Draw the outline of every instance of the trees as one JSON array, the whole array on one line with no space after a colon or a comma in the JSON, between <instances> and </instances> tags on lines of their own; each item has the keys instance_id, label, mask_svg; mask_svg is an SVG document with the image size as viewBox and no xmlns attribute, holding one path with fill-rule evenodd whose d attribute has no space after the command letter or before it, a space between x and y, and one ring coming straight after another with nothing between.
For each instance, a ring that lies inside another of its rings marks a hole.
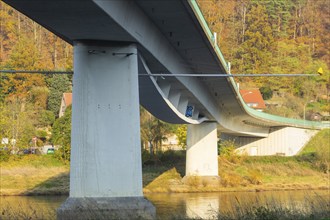
<instances>
[{"instance_id":1,"label":"trees","mask_svg":"<svg viewBox=\"0 0 330 220\"><path fill-rule=\"evenodd\" d=\"M158 119L157 119L148 112L142 107L140 109L140 125L142 146L149 147L149 150L152 155L156 153L157 151L161 150L162 141L167 139L166 138L166 134L167 135L171 133L171 125L162 121Z\"/></svg>"},{"instance_id":2,"label":"trees","mask_svg":"<svg viewBox=\"0 0 330 220\"><path fill-rule=\"evenodd\" d=\"M272 35L271 27L266 12L266 8L261 5L252 6L249 12L246 17L247 23L246 29L244 37L244 42L242 43L241 50L237 53L237 58L241 60L241 64L245 67L241 70L245 73L265 73L269 72L269 67L271 52L274 46L274 39Z\"/></svg>"},{"instance_id":3,"label":"trees","mask_svg":"<svg viewBox=\"0 0 330 220\"><path fill-rule=\"evenodd\" d=\"M288 78L284 77L248 78L235 78L244 87L268 87L274 91L280 91L286 93L286 97L292 96L300 102L304 102L306 98L307 94L304 90L308 90L313 87L315 92L314 99L318 100L322 97L328 97L330 85L329 84L330 52L327 45L330 39L329 31L330 19L330 6L326 0L310 1L312 0L282 0L270 1L248 0L221 0L223 1L211 0L206 1L200 0L198 2L201 8L211 30L218 33L219 40L222 51L227 60L231 62L231 73L304 73L306 74L315 73L319 67L326 69L324 76L316 78L310 77L301 79L292 77ZM282 110L272 111L284 115L301 115L302 108L298 108L301 113L294 114L293 105L289 108L285 105ZM320 109L326 109L322 103L323 101L318 101L321 106ZM283 100L284 103L291 104Z\"/></svg>"},{"instance_id":4,"label":"trees","mask_svg":"<svg viewBox=\"0 0 330 220\"><path fill-rule=\"evenodd\" d=\"M35 134L35 129L34 125L35 121L30 106L26 106L23 110L21 103L17 102L9 102L7 103L0 103L0 140L3 138L8 138L10 141L7 147L11 147L18 150L19 149L26 148L30 147L30 142L32 138Z\"/></svg>"},{"instance_id":5,"label":"trees","mask_svg":"<svg viewBox=\"0 0 330 220\"><path fill-rule=\"evenodd\" d=\"M56 154L56 156L60 159L65 161L69 161L70 160L71 140L71 128L72 110L71 106L70 106L66 108L64 115L60 118L56 119L56 120L53 125L52 130L52 136L51 140L53 144L58 145L60 146Z\"/></svg>"},{"instance_id":6,"label":"trees","mask_svg":"<svg viewBox=\"0 0 330 220\"><path fill-rule=\"evenodd\" d=\"M186 140L187 134L187 125L182 125L178 126L175 132L176 135L178 139L179 143L179 144L182 148L183 149L187 148L186 147L186 142L187 138Z\"/></svg>"},{"instance_id":7,"label":"trees","mask_svg":"<svg viewBox=\"0 0 330 220\"><path fill-rule=\"evenodd\" d=\"M57 116L59 112L61 100L62 96L64 92L70 92L71 90L70 85L70 81L67 75L53 75L53 77L49 79L49 96L47 105L49 110L52 111L55 116Z\"/></svg>"}]
</instances>

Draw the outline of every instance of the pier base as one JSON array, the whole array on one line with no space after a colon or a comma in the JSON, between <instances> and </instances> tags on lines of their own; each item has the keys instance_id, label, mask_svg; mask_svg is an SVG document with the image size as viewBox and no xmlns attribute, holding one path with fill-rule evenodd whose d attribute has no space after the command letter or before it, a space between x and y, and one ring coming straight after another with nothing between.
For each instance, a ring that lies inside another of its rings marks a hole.
<instances>
[{"instance_id":1,"label":"pier base","mask_svg":"<svg viewBox=\"0 0 330 220\"><path fill-rule=\"evenodd\" d=\"M121 219L125 220L130 219L156 219L155 212L156 214L155 208L150 202L142 197L133 197L105 198L99 197L101 198L68 198L61 206L57 211L57 220L65 220L80 219L78 220L96 219L100 220L107 219Z\"/></svg>"}]
</instances>

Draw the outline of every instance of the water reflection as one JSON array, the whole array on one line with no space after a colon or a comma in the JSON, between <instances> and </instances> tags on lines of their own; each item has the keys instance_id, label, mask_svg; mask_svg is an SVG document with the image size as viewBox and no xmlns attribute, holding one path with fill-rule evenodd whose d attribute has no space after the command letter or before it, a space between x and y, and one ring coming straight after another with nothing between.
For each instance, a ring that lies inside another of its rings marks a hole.
<instances>
[{"instance_id":1,"label":"water reflection","mask_svg":"<svg viewBox=\"0 0 330 220\"><path fill-rule=\"evenodd\" d=\"M282 208L286 207L289 209L304 211L306 213L318 208L310 204L317 204L317 200L321 198L325 201L325 206L330 206L330 191L322 190L324 191L288 191L266 192L232 192L210 193L203 193L153 194L147 194L146 197L156 206L158 219L167 219L194 218L211 219L216 218L218 213L234 213L260 206L272 206L280 204ZM56 210L65 200L67 196L9 196L5 197L0 197L1 211L0 219L56 219Z\"/></svg>"},{"instance_id":2,"label":"water reflection","mask_svg":"<svg viewBox=\"0 0 330 220\"><path fill-rule=\"evenodd\" d=\"M217 216L217 212L219 209L219 198L216 194L212 196L202 197L197 197L187 198L185 202L186 202L186 216L189 218L194 218L211 219L215 219Z\"/></svg>"},{"instance_id":3,"label":"water reflection","mask_svg":"<svg viewBox=\"0 0 330 220\"><path fill-rule=\"evenodd\" d=\"M323 205L330 207L330 191L323 191L291 191L253 192L232 192L210 193L198 193L164 194L148 194L147 197L157 208L157 216L161 219L171 219L173 216L187 218L216 219L218 213L226 213L230 215L245 210L250 210L262 206L287 208L296 211L302 211L306 213L313 211L320 207L312 207L311 204L319 204L316 200L321 199L327 203Z\"/></svg>"},{"instance_id":4,"label":"water reflection","mask_svg":"<svg viewBox=\"0 0 330 220\"><path fill-rule=\"evenodd\" d=\"M67 196L0 196L1 212L0 219L56 219L56 210L60 205L60 204L64 202Z\"/></svg>"}]
</instances>

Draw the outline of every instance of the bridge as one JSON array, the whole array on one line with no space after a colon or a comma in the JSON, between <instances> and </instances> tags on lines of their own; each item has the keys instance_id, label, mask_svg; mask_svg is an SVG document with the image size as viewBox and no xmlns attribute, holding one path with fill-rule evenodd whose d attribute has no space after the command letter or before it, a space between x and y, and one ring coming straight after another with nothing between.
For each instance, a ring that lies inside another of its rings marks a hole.
<instances>
[{"instance_id":1,"label":"bridge","mask_svg":"<svg viewBox=\"0 0 330 220\"><path fill-rule=\"evenodd\" d=\"M278 153L286 155L294 155L318 129L323 127L321 123L285 118L254 111L245 104L230 73L228 64L221 53L213 33L209 29L195 0L164 1L160 0L122 0L118 1L92 0L3 0L8 4L29 17L74 46L74 65L71 160L70 181L70 197L58 210L58 219L81 219L98 218L101 214L113 218L155 218L155 210L151 203L143 199L139 115L139 103L155 116L166 122L188 124L187 145L186 177L200 176L218 181L217 149L218 131L223 138L233 138L241 145L241 150L254 155L270 155ZM210 74L227 74L229 77L210 77Z\"/></svg>"}]
</instances>

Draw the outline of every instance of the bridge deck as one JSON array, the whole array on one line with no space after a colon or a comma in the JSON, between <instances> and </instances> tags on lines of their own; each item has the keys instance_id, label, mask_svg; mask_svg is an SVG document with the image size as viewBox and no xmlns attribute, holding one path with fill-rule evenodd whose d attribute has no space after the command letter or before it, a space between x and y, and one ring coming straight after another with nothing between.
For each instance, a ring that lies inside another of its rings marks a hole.
<instances>
[{"instance_id":1,"label":"bridge deck","mask_svg":"<svg viewBox=\"0 0 330 220\"><path fill-rule=\"evenodd\" d=\"M138 44L138 50L147 67L141 68L141 61L139 68L139 73L146 73L147 69L152 73L184 74L203 73L213 73L228 74L227 64L218 46L214 43L213 34L209 28L195 0L164 1L160 0L112 1L90 0L77 1L57 0L32 0L28 1L14 0L3 0L8 4L39 23L71 44L78 40L85 40L119 42L132 42ZM288 126L315 129L319 129L326 126L321 123L280 117L256 111L248 107L243 101L233 78L183 77L164 77L160 79L140 77L140 94L141 104L156 116L165 121L176 123L200 123L204 121L216 121L220 131L236 135L267 136L271 127L283 127ZM194 106L196 115L191 118L185 117L184 111L188 105Z\"/></svg>"}]
</instances>

